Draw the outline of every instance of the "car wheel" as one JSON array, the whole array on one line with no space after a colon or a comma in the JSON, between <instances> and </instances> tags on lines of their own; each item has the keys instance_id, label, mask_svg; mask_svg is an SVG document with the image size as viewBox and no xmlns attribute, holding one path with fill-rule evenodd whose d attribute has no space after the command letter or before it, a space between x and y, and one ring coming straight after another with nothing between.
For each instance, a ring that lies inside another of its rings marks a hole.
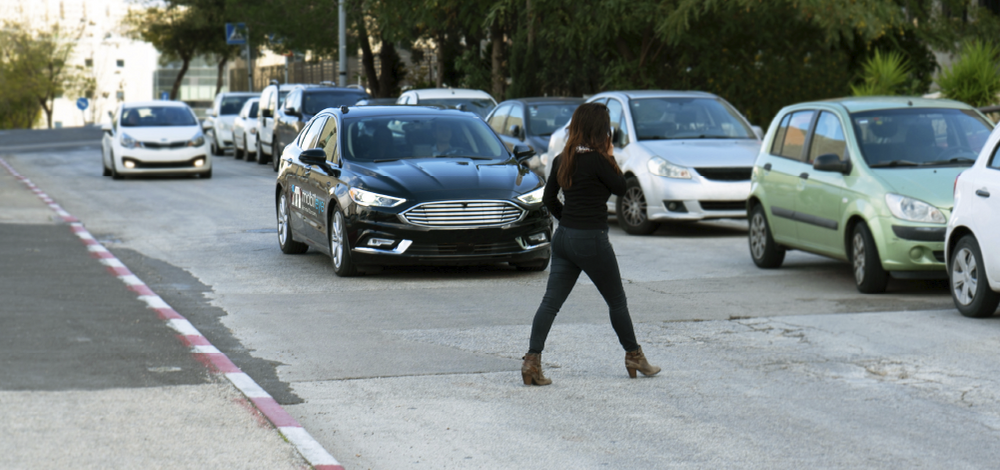
<instances>
[{"instance_id":1,"label":"car wheel","mask_svg":"<svg viewBox=\"0 0 1000 470\"><path fill-rule=\"evenodd\" d=\"M535 272L544 271L547 267L551 259L547 257L545 259L527 263L511 263L518 271L529 272Z\"/></svg>"},{"instance_id":2,"label":"car wheel","mask_svg":"<svg viewBox=\"0 0 1000 470\"><path fill-rule=\"evenodd\" d=\"M115 180L119 180L123 179L123 175L118 172L116 162L114 157L112 153L111 160L111 168L110 172L113 179Z\"/></svg>"},{"instance_id":3,"label":"car wheel","mask_svg":"<svg viewBox=\"0 0 1000 470\"><path fill-rule=\"evenodd\" d=\"M272 168L274 172L278 172L279 169L280 155L279 151L282 147L278 145L278 142L276 138L272 142L272 153L271 158Z\"/></svg>"},{"instance_id":4,"label":"car wheel","mask_svg":"<svg viewBox=\"0 0 1000 470\"><path fill-rule=\"evenodd\" d=\"M268 163L268 159L266 155L262 151L264 146L258 138L257 149L257 163L262 165Z\"/></svg>"},{"instance_id":5,"label":"car wheel","mask_svg":"<svg viewBox=\"0 0 1000 470\"><path fill-rule=\"evenodd\" d=\"M881 293L885 291L888 283L889 275L882 267L877 247L866 223L862 222L856 225L853 231L851 245L851 258L856 284L859 291L863 293Z\"/></svg>"},{"instance_id":6,"label":"car wheel","mask_svg":"<svg viewBox=\"0 0 1000 470\"><path fill-rule=\"evenodd\" d=\"M108 177L106 176L112 176L112 172L111 171L104 163L102 157L102 162L103 172L102 176Z\"/></svg>"},{"instance_id":7,"label":"car wheel","mask_svg":"<svg viewBox=\"0 0 1000 470\"><path fill-rule=\"evenodd\" d=\"M344 277L357 276L358 270L351 259L349 243L346 234L346 224L342 213L338 208L330 217L328 228L331 258L335 273L339 276Z\"/></svg>"},{"instance_id":8,"label":"car wheel","mask_svg":"<svg viewBox=\"0 0 1000 470\"><path fill-rule=\"evenodd\" d=\"M279 198L276 208L277 218L277 229L279 244L281 251L286 254L300 254L307 251L308 245L294 240L290 223L290 214L288 202L286 195L282 193Z\"/></svg>"},{"instance_id":9,"label":"car wheel","mask_svg":"<svg viewBox=\"0 0 1000 470\"><path fill-rule=\"evenodd\" d=\"M624 195L618 198L616 205L616 213L618 222L627 233L634 235L647 235L652 233L657 229L658 224L649 220L647 213L647 206L643 191L638 181L635 177L629 177L626 182L626 190Z\"/></svg>"},{"instance_id":10,"label":"car wheel","mask_svg":"<svg viewBox=\"0 0 1000 470\"><path fill-rule=\"evenodd\" d=\"M952 297L959 312L966 317L981 318L993 315L1000 304L1000 294L993 291L990 287L981 251L977 239L972 235L967 235L962 237L955 246L949 273Z\"/></svg>"},{"instance_id":11,"label":"car wheel","mask_svg":"<svg viewBox=\"0 0 1000 470\"><path fill-rule=\"evenodd\" d=\"M244 154L244 152L234 140L234 159L238 160L243 158Z\"/></svg>"},{"instance_id":12,"label":"car wheel","mask_svg":"<svg viewBox=\"0 0 1000 470\"><path fill-rule=\"evenodd\" d=\"M764 207L759 204L752 209L750 217L750 225L748 237L750 252L753 260L756 265L761 268L770 269L781 267L786 254L786 250L775 243L767 220Z\"/></svg>"}]
</instances>

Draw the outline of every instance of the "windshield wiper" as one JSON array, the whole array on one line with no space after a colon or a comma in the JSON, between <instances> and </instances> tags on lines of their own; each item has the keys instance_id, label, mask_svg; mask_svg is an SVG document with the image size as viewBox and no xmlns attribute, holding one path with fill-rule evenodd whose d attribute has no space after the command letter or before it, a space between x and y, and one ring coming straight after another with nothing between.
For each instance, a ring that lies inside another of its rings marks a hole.
<instances>
[{"instance_id":1,"label":"windshield wiper","mask_svg":"<svg viewBox=\"0 0 1000 470\"><path fill-rule=\"evenodd\" d=\"M974 164L976 160L965 157L955 157L948 160L942 160L936 161L926 162L922 164L923 166L940 165L956 163L961 163Z\"/></svg>"},{"instance_id":2,"label":"windshield wiper","mask_svg":"<svg viewBox=\"0 0 1000 470\"><path fill-rule=\"evenodd\" d=\"M870 168L892 167L907 166L918 166L922 165L911 161L903 160L893 160L888 162L883 162L869 165Z\"/></svg>"},{"instance_id":3,"label":"windshield wiper","mask_svg":"<svg viewBox=\"0 0 1000 470\"><path fill-rule=\"evenodd\" d=\"M493 159L487 157L469 156L447 155L439 155L434 157L435 158L467 158L473 160L491 160Z\"/></svg>"}]
</instances>

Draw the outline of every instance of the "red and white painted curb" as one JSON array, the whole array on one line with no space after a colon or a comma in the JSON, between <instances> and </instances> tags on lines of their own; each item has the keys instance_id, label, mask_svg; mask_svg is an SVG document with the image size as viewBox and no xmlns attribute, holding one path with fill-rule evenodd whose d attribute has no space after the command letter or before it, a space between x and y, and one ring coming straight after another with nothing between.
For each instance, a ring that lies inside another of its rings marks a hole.
<instances>
[{"instance_id":1,"label":"red and white painted curb","mask_svg":"<svg viewBox=\"0 0 1000 470\"><path fill-rule=\"evenodd\" d=\"M1 157L0 164L12 175L23 183L66 222L70 223L71 230L80 238L91 254L107 267L108 271L119 279L157 314L168 326L176 331L181 342L190 348L195 358L215 373L223 374L278 430L316 470L344 470L338 461L321 446L314 438L247 374L242 371L214 346L184 317L176 311L136 276L119 260L93 237L79 220L67 212L26 177L22 176Z\"/></svg>"}]
</instances>

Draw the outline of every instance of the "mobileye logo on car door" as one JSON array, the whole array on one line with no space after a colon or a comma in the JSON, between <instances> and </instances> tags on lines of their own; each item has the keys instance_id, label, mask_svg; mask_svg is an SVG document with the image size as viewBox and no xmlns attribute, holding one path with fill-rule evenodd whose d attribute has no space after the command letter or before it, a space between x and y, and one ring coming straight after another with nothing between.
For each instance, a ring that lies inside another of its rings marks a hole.
<instances>
[{"instance_id":1,"label":"mobileye logo on car door","mask_svg":"<svg viewBox=\"0 0 1000 470\"><path fill-rule=\"evenodd\" d=\"M292 185L292 205L297 208L302 210L312 215L316 215L323 212L325 207L325 202L314 193L302 189L300 186Z\"/></svg>"}]
</instances>

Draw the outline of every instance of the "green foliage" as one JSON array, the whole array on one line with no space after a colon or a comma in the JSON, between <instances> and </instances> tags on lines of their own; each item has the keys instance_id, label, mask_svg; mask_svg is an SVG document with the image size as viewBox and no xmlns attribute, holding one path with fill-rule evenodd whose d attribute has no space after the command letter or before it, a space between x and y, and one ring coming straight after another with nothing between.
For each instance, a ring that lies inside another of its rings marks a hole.
<instances>
[{"instance_id":1,"label":"green foliage","mask_svg":"<svg viewBox=\"0 0 1000 470\"><path fill-rule=\"evenodd\" d=\"M861 83L850 86L854 96L891 96L905 94L910 80L910 65L900 52L889 52L884 54L876 48L873 55L862 65L863 70Z\"/></svg>"},{"instance_id":2,"label":"green foliage","mask_svg":"<svg viewBox=\"0 0 1000 470\"><path fill-rule=\"evenodd\" d=\"M1000 49L995 45L976 40L965 42L960 51L958 60L949 68L942 71L938 79L938 83L944 96L951 99L961 101L975 107L989 106L997 103L1000 92L1000 74L998 74L998 56L1000 56Z\"/></svg>"}]
</instances>

